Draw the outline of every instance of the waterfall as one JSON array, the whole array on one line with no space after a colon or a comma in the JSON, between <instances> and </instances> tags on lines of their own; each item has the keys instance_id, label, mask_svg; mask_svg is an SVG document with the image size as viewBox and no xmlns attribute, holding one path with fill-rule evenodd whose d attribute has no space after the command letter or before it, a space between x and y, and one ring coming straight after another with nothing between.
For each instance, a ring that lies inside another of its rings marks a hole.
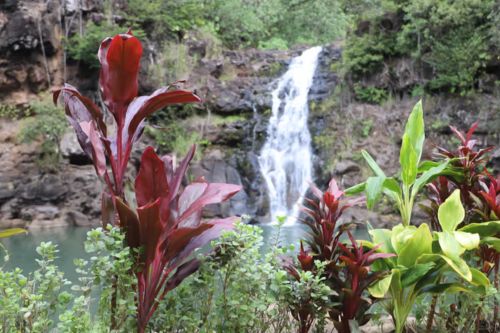
<instances>
[{"instance_id":1,"label":"waterfall","mask_svg":"<svg viewBox=\"0 0 500 333\"><path fill-rule=\"evenodd\" d=\"M285 225L294 224L299 212L299 207L312 179L312 165L311 136L307 125L308 115L308 94L313 82L313 78L322 47L314 47L304 51L301 55L293 59L287 71L279 80L276 88L272 93L272 113L267 130L267 138L259 157L260 170L266 182L270 203L270 216L273 223L277 216L288 216Z\"/></svg>"}]
</instances>

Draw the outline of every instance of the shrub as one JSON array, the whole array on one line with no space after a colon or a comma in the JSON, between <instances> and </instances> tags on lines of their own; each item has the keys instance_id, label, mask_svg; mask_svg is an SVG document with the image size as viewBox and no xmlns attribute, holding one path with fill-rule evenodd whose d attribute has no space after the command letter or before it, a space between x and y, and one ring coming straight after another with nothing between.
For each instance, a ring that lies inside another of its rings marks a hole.
<instances>
[{"instance_id":1,"label":"shrub","mask_svg":"<svg viewBox=\"0 0 500 333\"><path fill-rule=\"evenodd\" d=\"M32 102L29 108L29 113L31 116L22 120L21 127L19 134L19 140L24 143L32 143L41 139L41 150L37 162L42 169L48 171L56 170L60 161L60 143L62 136L67 129L66 120L64 113L61 109L54 106L49 95L42 95L40 100Z\"/></svg>"},{"instance_id":2,"label":"shrub","mask_svg":"<svg viewBox=\"0 0 500 333\"><path fill-rule=\"evenodd\" d=\"M220 183L208 183L202 179L182 187L188 166L195 153L194 145L178 166L174 166L174 158L167 156L160 158L151 147L147 147L141 156L141 165L135 181L135 199L126 197L124 185L128 163L133 145L143 133L145 117L170 104L200 102L199 97L189 91L177 89L172 85L157 90L150 96L138 96L138 75L142 49L140 41L130 32L104 39L98 52L101 68L99 81L104 105L113 116L116 126L116 134L110 136L103 118L103 112L89 99L81 95L74 87L67 85L54 92L53 98L56 103L60 96L64 103L67 116L76 133L78 141L93 163L97 174L107 186L102 198L102 216L104 225L110 224L120 226L125 232L125 242L134 251L140 249L133 257L134 269L129 269L129 273L135 273L136 328L139 333L144 332L160 301L186 278L198 269L199 261L190 257L192 252L218 236L222 230L231 229L235 218L202 220L202 209L207 205L226 201L240 190L240 186ZM111 292L104 302L109 305L109 330L117 330L123 322L120 313L123 304L119 304L120 290L116 277L111 276ZM110 169L106 166L109 160Z\"/></svg>"},{"instance_id":3,"label":"shrub","mask_svg":"<svg viewBox=\"0 0 500 333\"><path fill-rule=\"evenodd\" d=\"M158 312L151 325L152 330L165 330L169 332L246 332L250 333L279 332L289 332L292 324L287 318L287 310L283 292L285 282L280 280L280 270L277 257L281 250L276 248L265 256L261 255L262 239L262 229L240 223L235 226L235 231L226 232L217 240L212 242L212 251L203 261L199 271L188 279L161 302Z\"/></svg>"},{"instance_id":4,"label":"shrub","mask_svg":"<svg viewBox=\"0 0 500 333\"><path fill-rule=\"evenodd\" d=\"M388 92L384 89L371 86L365 87L358 84L354 84L354 90L356 99L362 102L373 104L382 104L388 97Z\"/></svg>"}]
</instances>

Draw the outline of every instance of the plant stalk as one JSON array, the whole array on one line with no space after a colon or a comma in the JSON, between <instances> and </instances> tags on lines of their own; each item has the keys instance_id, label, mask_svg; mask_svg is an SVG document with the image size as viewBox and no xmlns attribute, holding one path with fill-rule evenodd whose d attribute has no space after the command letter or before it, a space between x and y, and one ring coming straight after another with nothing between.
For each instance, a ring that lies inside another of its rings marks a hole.
<instances>
[{"instance_id":1,"label":"plant stalk","mask_svg":"<svg viewBox=\"0 0 500 333\"><path fill-rule=\"evenodd\" d=\"M426 333L430 333L432 331L432 327L434 319L436 307L437 305L438 295L433 295L432 300L432 301L428 315L426 327Z\"/></svg>"}]
</instances>

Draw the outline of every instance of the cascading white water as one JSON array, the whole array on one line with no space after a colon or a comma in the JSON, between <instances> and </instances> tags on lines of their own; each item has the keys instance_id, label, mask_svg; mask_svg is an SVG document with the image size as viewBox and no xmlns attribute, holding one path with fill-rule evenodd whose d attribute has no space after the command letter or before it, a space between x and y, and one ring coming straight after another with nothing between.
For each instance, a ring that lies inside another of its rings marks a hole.
<instances>
[{"instance_id":1,"label":"cascading white water","mask_svg":"<svg viewBox=\"0 0 500 333\"><path fill-rule=\"evenodd\" d=\"M272 93L272 112L267 131L267 138L259 157L260 170L266 182L269 192L271 221L275 222L277 216L288 216L285 225L294 224L298 213L298 206L301 202L312 178L312 164L311 137L307 126L308 114L308 94L313 82L313 77L317 66L318 58L322 48L318 46L306 50L299 56L293 59L286 73L279 79L277 87Z\"/></svg>"}]
</instances>

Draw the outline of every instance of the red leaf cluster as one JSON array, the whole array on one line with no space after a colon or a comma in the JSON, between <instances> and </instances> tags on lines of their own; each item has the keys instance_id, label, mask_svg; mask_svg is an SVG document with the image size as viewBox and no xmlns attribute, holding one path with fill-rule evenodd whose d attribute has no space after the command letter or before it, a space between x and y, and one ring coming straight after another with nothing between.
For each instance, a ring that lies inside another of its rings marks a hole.
<instances>
[{"instance_id":1,"label":"red leaf cluster","mask_svg":"<svg viewBox=\"0 0 500 333\"><path fill-rule=\"evenodd\" d=\"M117 35L112 38L106 38L101 44L98 55L101 66L99 82L101 94L106 108L113 116L116 126L116 134L108 134L102 111L93 101L79 93L77 89L68 84L54 92L53 96L55 104L60 97L64 104L66 114L70 123L76 132L79 143L86 154L92 159L97 173L107 184L109 193L123 198L123 181L128 162L133 145L141 135L144 127L144 119L156 111L169 105L183 103L199 102L202 100L190 91L176 89L173 85L159 89L149 96L137 96L138 90L138 76L140 59L142 54L142 47L140 41L129 32ZM111 164L111 177L106 166L106 159Z\"/></svg>"},{"instance_id":2,"label":"red leaf cluster","mask_svg":"<svg viewBox=\"0 0 500 333\"><path fill-rule=\"evenodd\" d=\"M204 245L219 235L222 230L232 228L235 217L220 220L202 221L202 209L209 204L215 204L227 200L240 190L240 186L228 184L208 183L202 179L187 186L181 191L181 182L184 177L188 165L194 154L194 145L175 171L170 157L159 158L152 147L148 147L142 155L141 166L135 182L137 214L117 197L117 208L121 224L126 231L127 240L130 246L136 248L142 247L143 251L138 261L141 268L137 273L138 283L138 320L140 331L143 331L161 299L184 279L198 268L198 260L189 257L195 249Z\"/></svg>"},{"instance_id":3,"label":"red leaf cluster","mask_svg":"<svg viewBox=\"0 0 500 333\"><path fill-rule=\"evenodd\" d=\"M101 94L106 108L112 115L116 126L116 132L109 135L102 111L88 98L81 95L75 88L67 84L53 93L54 102L61 98L64 104L67 117L75 131L82 149L92 159L97 175L106 182L107 188L102 197L102 208L103 224L114 223L124 229L127 245L141 253L136 257L137 295L138 332L143 332L162 298L198 268L200 262L192 257L193 251L218 236L222 230L232 228L235 217L206 221L202 221L202 209L207 205L219 203L229 199L240 190L240 186L227 184L208 183L202 178L184 187L180 186L195 152L194 146L176 169L170 156L159 157L151 146L142 153L141 165L135 181L136 211L126 202L123 187L125 174L133 145L143 132L145 118L154 112L171 104L201 102L200 98L191 92L178 89L173 85L159 89L149 96L138 96L138 76L142 47L140 42L130 31L104 40L101 44L98 55L101 66L99 82ZM112 330L116 329L116 320L113 316L116 299L111 299ZM109 160L110 170L106 164Z\"/></svg>"},{"instance_id":4,"label":"red leaf cluster","mask_svg":"<svg viewBox=\"0 0 500 333\"><path fill-rule=\"evenodd\" d=\"M349 321L355 319L362 324L368 320L366 313L371 301L363 295L368 286L383 276L384 272L373 273L369 266L377 259L392 257L393 254L376 253L377 247L366 252L362 245L358 245L349 230L351 226L347 224L340 224L339 220L345 210L362 202L364 198L344 199L344 192L339 189L336 181L332 179L326 192L322 192L314 184L311 188L314 199L306 199L309 207L303 207L303 212L309 217L302 221L309 227L309 240L307 240L310 249L306 250L301 242L300 252L297 256L299 266L294 265L291 260L285 260L284 265L285 270L295 279L300 279L299 269L318 273L313 261L318 260L325 263L324 277L326 284L339 293L331 296L331 304L338 304L328 309L329 314L339 332L346 333L350 332ZM295 305L291 312L300 323L301 332L307 332L311 326L315 317L314 308L309 303ZM341 239L346 232L351 244L344 244Z\"/></svg>"}]
</instances>

